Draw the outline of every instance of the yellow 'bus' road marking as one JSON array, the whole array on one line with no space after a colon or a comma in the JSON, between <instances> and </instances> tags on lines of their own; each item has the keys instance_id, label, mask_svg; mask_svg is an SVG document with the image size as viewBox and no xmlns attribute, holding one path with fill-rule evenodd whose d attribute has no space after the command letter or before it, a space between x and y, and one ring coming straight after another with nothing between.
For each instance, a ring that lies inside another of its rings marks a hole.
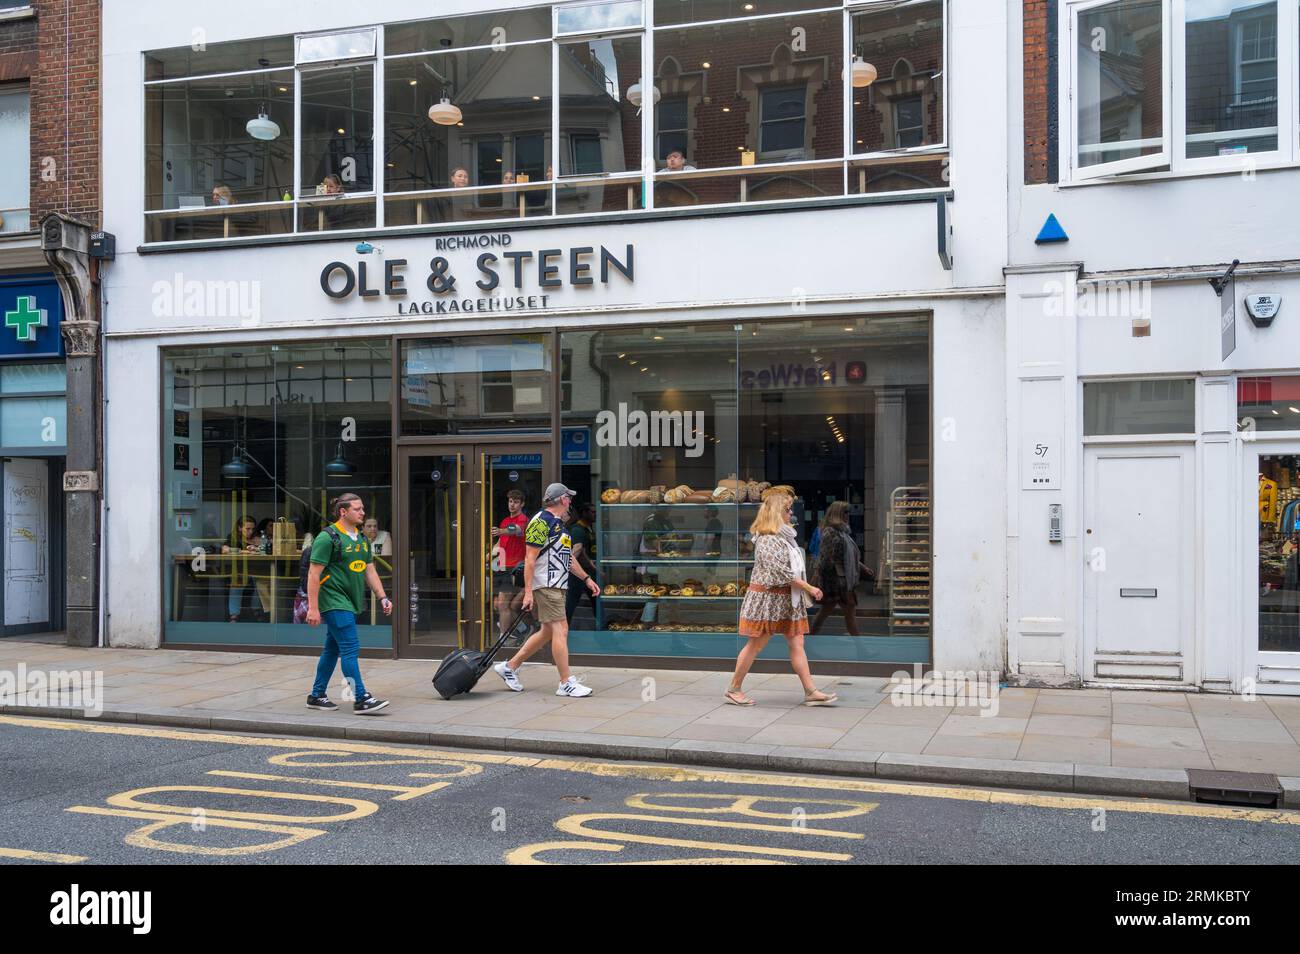
<instances>
[{"instance_id":1,"label":"yellow 'bus' road marking","mask_svg":"<svg viewBox=\"0 0 1300 954\"><path fill-rule=\"evenodd\" d=\"M378 805L372 801L325 795L190 785L167 785L141 788L109 796L106 800L109 805L121 808L185 815L200 811L206 816L223 819L239 819L277 824L311 823L315 824L364 818L378 811ZM139 796L166 792L202 793L341 805L349 809L345 812L325 815L287 815L209 808L201 806L174 806L169 804L140 801Z\"/></svg>"},{"instance_id":2,"label":"yellow 'bus' road marking","mask_svg":"<svg viewBox=\"0 0 1300 954\"><path fill-rule=\"evenodd\" d=\"M67 864L75 864L87 861L88 857L21 849L0 847L0 857L34 861Z\"/></svg>"},{"instance_id":3,"label":"yellow 'bus' road marking","mask_svg":"<svg viewBox=\"0 0 1300 954\"><path fill-rule=\"evenodd\" d=\"M1300 812L1292 810L1250 809L1187 803L1172 803L1114 798L1110 796L1028 794L1009 791L920 784L877 782L853 779L689 769L670 765L629 765L483 753L457 753L431 749L429 757L452 762L520 766L586 774L598 777L627 777L669 782L717 782L726 784L813 789L878 794L890 794L1054 809L1089 810L1102 806L1110 811L1295 825L1300 825ZM346 743L289 738L244 736L122 725L100 724L0 715L0 723L32 728L124 735L257 747L411 756L413 748L360 743Z\"/></svg>"},{"instance_id":4,"label":"yellow 'bus' road marking","mask_svg":"<svg viewBox=\"0 0 1300 954\"><path fill-rule=\"evenodd\" d=\"M535 857L543 852L568 850L616 853L622 851L627 846L609 843L578 841L552 841L521 846L506 853L503 859L510 865L545 865L550 864ZM604 866L712 865L786 865L790 863L771 858L698 857L655 861L616 862L587 862Z\"/></svg>"},{"instance_id":5,"label":"yellow 'bus' road marking","mask_svg":"<svg viewBox=\"0 0 1300 954\"><path fill-rule=\"evenodd\" d=\"M160 841L152 836L165 829L184 827L194 829L195 816L174 814L170 812L155 812L85 806L73 806L65 810L72 813L146 820L154 822L128 833L124 839L125 844L144 849L167 851L184 854L196 854L216 856L243 856L290 847L326 833L324 829L276 825L232 819L205 818L204 826L277 834L286 836L274 842L234 847L216 847Z\"/></svg>"},{"instance_id":6,"label":"yellow 'bus' road marking","mask_svg":"<svg viewBox=\"0 0 1300 954\"><path fill-rule=\"evenodd\" d=\"M695 828L710 827L813 836L860 840L864 838L864 834L805 828L797 829L790 825L772 825L693 818L688 819L627 813L588 813L565 817L554 823L557 829L571 835L585 836L608 841L628 841L662 846L700 849L708 851L720 851L837 861L852 861L852 855L831 852L681 839L635 833L630 833L587 827L588 823L606 821L654 822Z\"/></svg>"},{"instance_id":7,"label":"yellow 'bus' road marking","mask_svg":"<svg viewBox=\"0 0 1300 954\"><path fill-rule=\"evenodd\" d=\"M353 781L335 780L253 773L227 770L210 770L207 774L217 776L266 781L301 783L315 786L354 788L370 790L403 793L396 796L391 800L409 800L418 796L434 792L450 786L451 782L439 782L416 788L405 786Z\"/></svg>"}]
</instances>

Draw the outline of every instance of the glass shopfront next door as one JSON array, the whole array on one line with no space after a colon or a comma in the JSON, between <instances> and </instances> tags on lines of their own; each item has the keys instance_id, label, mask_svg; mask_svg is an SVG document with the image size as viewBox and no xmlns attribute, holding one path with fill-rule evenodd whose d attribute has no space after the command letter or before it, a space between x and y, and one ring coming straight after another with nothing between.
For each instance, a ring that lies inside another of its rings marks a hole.
<instances>
[{"instance_id":1,"label":"glass shopfront next door","mask_svg":"<svg viewBox=\"0 0 1300 954\"><path fill-rule=\"evenodd\" d=\"M399 450L399 517L404 543L398 553L398 588L393 598L399 614L399 653L408 656L438 656L455 647L481 648L495 638L500 623L509 624L522 602L523 529L528 519L541 508L541 496L551 472L550 443L489 443L404 447Z\"/></svg>"}]
</instances>

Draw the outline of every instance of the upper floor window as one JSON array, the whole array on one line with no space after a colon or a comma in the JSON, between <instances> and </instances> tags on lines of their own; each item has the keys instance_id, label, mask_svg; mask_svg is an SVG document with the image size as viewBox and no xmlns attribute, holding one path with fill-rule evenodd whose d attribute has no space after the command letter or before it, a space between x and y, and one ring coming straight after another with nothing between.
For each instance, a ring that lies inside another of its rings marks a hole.
<instances>
[{"instance_id":1,"label":"upper floor window","mask_svg":"<svg viewBox=\"0 0 1300 954\"><path fill-rule=\"evenodd\" d=\"M333 31L159 50L145 54L147 240L218 239L260 234L394 227L698 205L719 205L947 188L945 0L595 0Z\"/></svg>"},{"instance_id":2,"label":"upper floor window","mask_svg":"<svg viewBox=\"0 0 1300 954\"><path fill-rule=\"evenodd\" d=\"M0 87L0 167L14 172L0 178L0 232L21 232L31 229L29 206L30 133L30 107L29 92L26 86L16 87Z\"/></svg>"},{"instance_id":3,"label":"upper floor window","mask_svg":"<svg viewBox=\"0 0 1300 954\"><path fill-rule=\"evenodd\" d=\"M1068 70L1071 119L1067 131L1067 155L1073 178L1082 179L1141 171L1239 170L1256 161L1300 161L1300 125L1296 121L1296 82L1292 79L1300 53L1296 0L1075 0L1067 5L1068 35L1063 63Z\"/></svg>"}]
</instances>

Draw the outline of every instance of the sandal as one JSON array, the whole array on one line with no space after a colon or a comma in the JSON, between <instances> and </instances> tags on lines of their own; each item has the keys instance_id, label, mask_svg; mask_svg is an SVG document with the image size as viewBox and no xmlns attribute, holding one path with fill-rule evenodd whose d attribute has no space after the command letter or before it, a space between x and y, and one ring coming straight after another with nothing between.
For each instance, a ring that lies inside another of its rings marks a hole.
<instances>
[{"instance_id":1,"label":"sandal","mask_svg":"<svg viewBox=\"0 0 1300 954\"><path fill-rule=\"evenodd\" d=\"M812 690L814 692L806 693L803 705L808 706L824 706L833 704L837 701L838 697L835 692L827 693L817 690Z\"/></svg>"},{"instance_id":2,"label":"sandal","mask_svg":"<svg viewBox=\"0 0 1300 954\"><path fill-rule=\"evenodd\" d=\"M752 706L756 704L752 698L746 697L741 689L735 688L729 688L724 695L727 703L744 707Z\"/></svg>"}]
</instances>

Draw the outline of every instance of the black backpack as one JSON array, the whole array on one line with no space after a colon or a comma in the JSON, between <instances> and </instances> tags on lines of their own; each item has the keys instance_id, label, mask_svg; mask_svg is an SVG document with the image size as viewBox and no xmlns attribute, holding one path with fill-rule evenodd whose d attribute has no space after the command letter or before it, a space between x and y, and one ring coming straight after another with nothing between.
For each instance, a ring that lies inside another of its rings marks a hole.
<instances>
[{"instance_id":1,"label":"black backpack","mask_svg":"<svg viewBox=\"0 0 1300 954\"><path fill-rule=\"evenodd\" d=\"M307 596L307 586L311 562L311 556L312 546L307 546L302 552L300 559L300 570L298 595ZM341 547L341 536L333 525L327 525L324 530L331 538L335 548Z\"/></svg>"}]
</instances>

